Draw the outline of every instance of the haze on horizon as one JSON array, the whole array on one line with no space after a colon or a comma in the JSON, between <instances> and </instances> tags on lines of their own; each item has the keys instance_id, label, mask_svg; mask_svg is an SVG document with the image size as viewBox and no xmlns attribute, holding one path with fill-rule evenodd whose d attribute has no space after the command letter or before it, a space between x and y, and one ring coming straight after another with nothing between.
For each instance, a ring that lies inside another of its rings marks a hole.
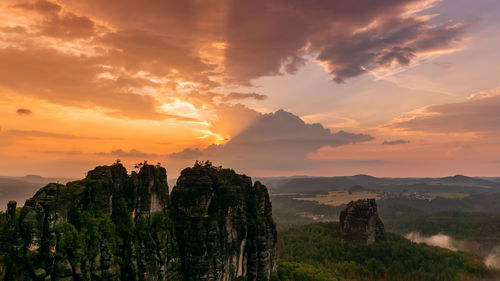
<instances>
[{"instance_id":1,"label":"haze on horizon","mask_svg":"<svg viewBox=\"0 0 500 281\"><path fill-rule=\"evenodd\" d=\"M161 162L172 177L196 160L209 160L253 176L283 176L298 175L325 176L363 174L388 177L465 175L474 176L500 176L500 35L499 2L495 0L424 0L338 1L260 0L244 1L226 0L146 1L92 0L5 0L0 3L0 163L0 175L40 174L44 176L79 177L96 165L109 164L119 158L129 168L140 161Z\"/></svg>"}]
</instances>

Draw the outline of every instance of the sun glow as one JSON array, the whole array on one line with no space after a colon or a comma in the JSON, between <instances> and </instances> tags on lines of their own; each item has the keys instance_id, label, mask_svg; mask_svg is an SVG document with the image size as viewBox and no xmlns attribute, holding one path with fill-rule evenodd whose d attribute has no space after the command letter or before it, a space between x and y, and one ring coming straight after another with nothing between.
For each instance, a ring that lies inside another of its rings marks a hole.
<instances>
[{"instance_id":1,"label":"sun glow","mask_svg":"<svg viewBox=\"0 0 500 281\"><path fill-rule=\"evenodd\" d=\"M181 99L174 99L172 102L161 105L160 108L162 110L166 113L175 113L175 114L180 116L201 119L202 117L200 113L201 110L197 108L192 104L188 102L180 100Z\"/></svg>"},{"instance_id":2,"label":"sun glow","mask_svg":"<svg viewBox=\"0 0 500 281\"><path fill-rule=\"evenodd\" d=\"M216 144L222 144L226 143L229 139L224 137L221 135L211 131L210 129L204 129L202 130L197 130L201 133L203 133L203 135L198 139L207 139L211 137L215 138L214 139L213 143Z\"/></svg>"}]
</instances>

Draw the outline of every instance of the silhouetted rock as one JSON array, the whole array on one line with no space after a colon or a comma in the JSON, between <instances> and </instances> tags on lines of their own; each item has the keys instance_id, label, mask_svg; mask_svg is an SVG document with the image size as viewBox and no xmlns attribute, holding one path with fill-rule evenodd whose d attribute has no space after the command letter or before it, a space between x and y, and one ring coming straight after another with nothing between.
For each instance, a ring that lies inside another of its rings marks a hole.
<instances>
[{"instance_id":1,"label":"silhouetted rock","mask_svg":"<svg viewBox=\"0 0 500 281\"><path fill-rule=\"evenodd\" d=\"M378 215L376 202L375 199L362 199L357 201L352 201L340 212L340 218L341 238L345 241L368 243L373 243L384 238L384 226Z\"/></svg>"}]
</instances>

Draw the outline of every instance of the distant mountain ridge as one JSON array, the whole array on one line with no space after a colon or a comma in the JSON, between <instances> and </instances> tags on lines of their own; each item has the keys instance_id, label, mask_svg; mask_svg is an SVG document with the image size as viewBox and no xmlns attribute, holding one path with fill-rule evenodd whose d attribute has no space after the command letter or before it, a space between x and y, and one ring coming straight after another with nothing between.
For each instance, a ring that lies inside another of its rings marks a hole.
<instances>
[{"instance_id":1,"label":"distant mountain ridge","mask_svg":"<svg viewBox=\"0 0 500 281\"><path fill-rule=\"evenodd\" d=\"M32 196L40 187L52 182L57 183L65 183L75 180L70 178L43 177L39 175L27 175L22 177L0 176L0 211L5 210L9 200L14 200L21 203L21 207L25 200Z\"/></svg>"},{"instance_id":2,"label":"distant mountain ridge","mask_svg":"<svg viewBox=\"0 0 500 281\"><path fill-rule=\"evenodd\" d=\"M272 193L294 192L297 193L326 193L330 191L342 190L346 190L351 187L359 185L367 189L386 191L395 191L442 192L465 192L472 193L495 192L500 192L500 177L470 177L462 175L458 175L439 178L381 178L360 174L352 176L319 177L307 176L275 177L256 177L255 179L264 183ZM22 177L18 177L0 176L0 210L5 210L8 200L16 200L21 206L27 198L28 198L42 186L52 182L65 184L76 179L64 178L44 177L37 175L27 175ZM175 185L176 179L169 179L169 185Z\"/></svg>"},{"instance_id":3,"label":"distant mountain ridge","mask_svg":"<svg viewBox=\"0 0 500 281\"><path fill-rule=\"evenodd\" d=\"M367 189L382 191L395 191L442 192L466 192L471 193L494 192L500 192L500 181L496 181L488 179L476 177L469 177L462 175L458 175L439 178L380 178L367 175L356 175L352 176L320 177L312 177L274 178L268 181L264 178L260 179L269 186L273 193L295 192L296 193L326 193L330 191L345 190L353 186L361 186Z\"/></svg>"}]
</instances>

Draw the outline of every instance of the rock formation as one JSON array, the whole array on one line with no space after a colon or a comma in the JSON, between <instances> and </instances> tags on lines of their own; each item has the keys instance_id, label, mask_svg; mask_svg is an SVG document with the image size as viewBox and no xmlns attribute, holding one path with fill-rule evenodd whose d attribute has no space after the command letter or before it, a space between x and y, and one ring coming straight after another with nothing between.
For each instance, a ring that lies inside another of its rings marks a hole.
<instances>
[{"instance_id":1,"label":"rock formation","mask_svg":"<svg viewBox=\"0 0 500 281\"><path fill-rule=\"evenodd\" d=\"M276 265L276 251L277 235L271 212L271 206L266 187L258 182L252 184L250 177L236 174L233 170L214 167L209 163L200 163L183 171L170 196L167 183L166 170L160 166L142 165L139 171L129 174L119 162L109 166L100 166L89 172L85 179L64 185L50 184L41 189L27 201L16 217L16 202L9 202L4 228L3 247L8 244L5 256L5 280L145 280L177 280L181 281L202 280L267 280Z\"/></svg>"},{"instance_id":2,"label":"rock formation","mask_svg":"<svg viewBox=\"0 0 500 281\"><path fill-rule=\"evenodd\" d=\"M238 277L246 276L246 280L268 280L271 272L275 267L277 234L272 218L271 207L267 190L259 181L252 185L251 179L244 175L238 175L231 170L198 165L194 167L183 170L171 195L171 200L174 224L178 226L175 233L178 242L183 275L189 280L234 280Z\"/></svg>"},{"instance_id":3,"label":"rock formation","mask_svg":"<svg viewBox=\"0 0 500 281\"><path fill-rule=\"evenodd\" d=\"M378 215L376 202L375 199L363 199L356 201L352 201L341 211L339 220L340 222L341 238L345 241L366 243L369 244L384 239L384 226Z\"/></svg>"}]
</instances>

